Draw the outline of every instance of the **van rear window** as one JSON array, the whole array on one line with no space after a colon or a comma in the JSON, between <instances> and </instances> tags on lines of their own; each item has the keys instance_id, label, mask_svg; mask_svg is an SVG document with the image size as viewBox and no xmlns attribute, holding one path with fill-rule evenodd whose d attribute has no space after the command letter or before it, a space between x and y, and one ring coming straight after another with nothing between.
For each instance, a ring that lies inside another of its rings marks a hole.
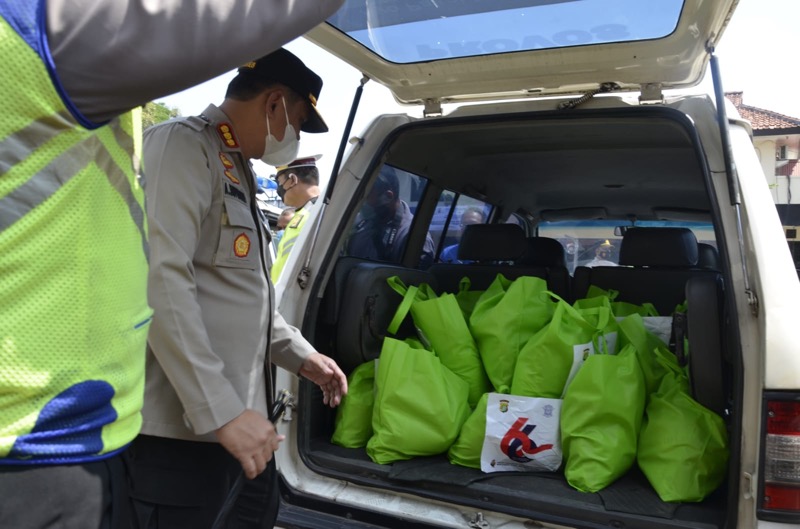
<instances>
[{"instance_id":1,"label":"van rear window","mask_svg":"<svg viewBox=\"0 0 800 529\"><path fill-rule=\"evenodd\" d=\"M654 3L637 0L514 0L476 1L389 0L378 2L365 2L361 0L348 0L327 22L386 60L395 63L411 63L450 58L477 56L608 43L648 40L666 37L675 30L683 7L683 0L660 0Z\"/></svg>"},{"instance_id":2,"label":"van rear window","mask_svg":"<svg viewBox=\"0 0 800 529\"><path fill-rule=\"evenodd\" d=\"M619 251L624 231L632 225L618 220L614 221L604 220L583 220L579 221L564 221L542 222L537 227L538 235L558 240L565 249L567 265L571 275L577 266L616 266L619 262ZM716 241L713 227L710 223L670 221L636 221L635 227L683 227L691 229L699 242L716 247Z\"/></svg>"}]
</instances>

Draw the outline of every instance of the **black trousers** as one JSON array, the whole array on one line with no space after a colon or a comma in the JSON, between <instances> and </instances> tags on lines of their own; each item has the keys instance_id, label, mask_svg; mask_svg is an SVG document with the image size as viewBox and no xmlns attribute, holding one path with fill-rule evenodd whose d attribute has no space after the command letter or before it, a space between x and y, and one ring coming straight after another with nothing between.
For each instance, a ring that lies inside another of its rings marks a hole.
<instances>
[{"instance_id":1,"label":"black trousers","mask_svg":"<svg viewBox=\"0 0 800 529\"><path fill-rule=\"evenodd\" d=\"M130 451L131 494L136 522L132 527L140 529L210 529L236 478L241 472L241 465L220 444L186 441L141 435L134 442ZM253 480L246 480L237 502L228 519L226 529L260 529L273 527L277 516L278 502L277 478L273 459L263 474Z\"/></svg>"},{"instance_id":2,"label":"black trousers","mask_svg":"<svg viewBox=\"0 0 800 529\"><path fill-rule=\"evenodd\" d=\"M49 529L129 529L131 516L126 467L123 456L117 455L107 459L90 463L69 465L13 466L0 465L0 528Z\"/></svg>"}]
</instances>

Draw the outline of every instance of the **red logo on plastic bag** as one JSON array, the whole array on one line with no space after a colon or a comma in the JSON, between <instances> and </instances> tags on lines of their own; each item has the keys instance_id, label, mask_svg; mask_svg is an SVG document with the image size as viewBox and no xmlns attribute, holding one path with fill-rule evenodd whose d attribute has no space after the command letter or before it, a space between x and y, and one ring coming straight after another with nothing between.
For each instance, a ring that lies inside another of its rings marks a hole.
<instances>
[{"instance_id":1,"label":"red logo on plastic bag","mask_svg":"<svg viewBox=\"0 0 800 529\"><path fill-rule=\"evenodd\" d=\"M505 435L502 440L500 446L502 452L514 461L521 463L526 463L532 460L523 454L533 455L553 448L553 444L546 444L538 446L529 436L536 426L532 424L525 425L529 418L518 418Z\"/></svg>"}]
</instances>

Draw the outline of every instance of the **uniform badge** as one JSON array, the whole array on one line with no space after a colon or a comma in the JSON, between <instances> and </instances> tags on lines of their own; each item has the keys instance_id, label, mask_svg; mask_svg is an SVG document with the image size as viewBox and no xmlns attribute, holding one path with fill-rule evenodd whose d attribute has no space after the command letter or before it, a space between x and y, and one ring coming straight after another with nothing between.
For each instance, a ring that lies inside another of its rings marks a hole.
<instances>
[{"instance_id":1,"label":"uniform badge","mask_svg":"<svg viewBox=\"0 0 800 529\"><path fill-rule=\"evenodd\" d=\"M234 175L232 171L228 169L224 169L224 175L233 183L237 185L241 183L239 179L235 176Z\"/></svg>"},{"instance_id":2,"label":"uniform badge","mask_svg":"<svg viewBox=\"0 0 800 529\"><path fill-rule=\"evenodd\" d=\"M221 123L217 126L217 130L222 140L228 147L237 148L240 146L234 136L232 126L227 123Z\"/></svg>"},{"instance_id":3,"label":"uniform badge","mask_svg":"<svg viewBox=\"0 0 800 529\"><path fill-rule=\"evenodd\" d=\"M234 163L232 161L225 153L221 152L219 152L219 157L225 169L231 169L234 167Z\"/></svg>"},{"instance_id":4,"label":"uniform badge","mask_svg":"<svg viewBox=\"0 0 800 529\"><path fill-rule=\"evenodd\" d=\"M238 257L242 258L246 257L249 253L251 243L249 238L244 232L235 238L234 243L234 254Z\"/></svg>"}]
</instances>

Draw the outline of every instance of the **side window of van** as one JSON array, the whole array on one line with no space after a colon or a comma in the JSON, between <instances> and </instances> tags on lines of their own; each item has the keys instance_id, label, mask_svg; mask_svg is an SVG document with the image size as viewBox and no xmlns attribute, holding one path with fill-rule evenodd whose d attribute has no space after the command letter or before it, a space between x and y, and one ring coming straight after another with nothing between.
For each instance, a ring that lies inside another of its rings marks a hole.
<instances>
[{"instance_id":1,"label":"side window of van","mask_svg":"<svg viewBox=\"0 0 800 529\"><path fill-rule=\"evenodd\" d=\"M359 212L356 217L343 251L345 255L386 262L401 263L405 253L417 206L428 181L414 174L389 165L383 165L377 178L372 185ZM433 261L434 248L433 239L428 235L421 251L418 268L427 268Z\"/></svg>"},{"instance_id":2,"label":"side window of van","mask_svg":"<svg viewBox=\"0 0 800 529\"><path fill-rule=\"evenodd\" d=\"M487 223L492 209L491 205L477 199L463 195L457 195L451 191L446 191L441 194L431 223L430 232L436 244L437 252L436 262L457 263L465 262L457 257L461 237L466 226L474 224L483 224Z\"/></svg>"}]
</instances>

